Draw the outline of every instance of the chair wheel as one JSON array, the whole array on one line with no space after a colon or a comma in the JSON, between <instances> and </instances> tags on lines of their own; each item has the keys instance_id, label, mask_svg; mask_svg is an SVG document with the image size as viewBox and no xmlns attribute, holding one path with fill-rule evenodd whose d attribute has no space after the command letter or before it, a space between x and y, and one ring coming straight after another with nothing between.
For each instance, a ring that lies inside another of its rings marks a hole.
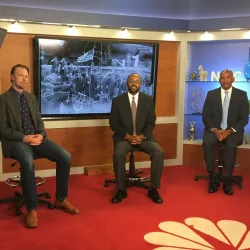
<instances>
[{"instance_id":1,"label":"chair wheel","mask_svg":"<svg viewBox=\"0 0 250 250\"><path fill-rule=\"evenodd\" d=\"M15 212L16 215L19 216L23 213L22 212L20 209L16 209Z\"/></svg>"},{"instance_id":2,"label":"chair wheel","mask_svg":"<svg viewBox=\"0 0 250 250\"><path fill-rule=\"evenodd\" d=\"M240 183L237 185L238 189L243 189L243 187L242 183Z\"/></svg>"},{"instance_id":3,"label":"chair wheel","mask_svg":"<svg viewBox=\"0 0 250 250\"><path fill-rule=\"evenodd\" d=\"M51 197L51 196L48 192L45 196L46 199L50 199Z\"/></svg>"},{"instance_id":4,"label":"chair wheel","mask_svg":"<svg viewBox=\"0 0 250 250\"><path fill-rule=\"evenodd\" d=\"M54 209L55 207L53 204L49 203L48 206L49 209Z\"/></svg>"},{"instance_id":5,"label":"chair wheel","mask_svg":"<svg viewBox=\"0 0 250 250\"><path fill-rule=\"evenodd\" d=\"M109 183L108 182L104 182L104 187L108 187L109 185Z\"/></svg>"},{"instance_id":6,"label":"chair wheel","mask_svg":"<svg viewBox=\"0 0 250 250\"><path fill-rule=\"evenodd\" d=\"M199 180L197 176L195 176L194 179L194 181L198 181Z\"/></svg>"}]
</instances>

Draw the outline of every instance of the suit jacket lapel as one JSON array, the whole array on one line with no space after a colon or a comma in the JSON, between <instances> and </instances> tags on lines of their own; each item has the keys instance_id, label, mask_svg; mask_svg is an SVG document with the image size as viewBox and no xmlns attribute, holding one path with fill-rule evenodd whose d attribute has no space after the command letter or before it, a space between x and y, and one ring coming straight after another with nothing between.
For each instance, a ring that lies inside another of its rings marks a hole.
<instances>
[{"instance_id":1,"label":"suit jacket lapel","mask_svg":"<svg viewBox=\"0 0 250 250\"><path fill-rule=\"evenodd\" d=\"M234 87L232 87L232 91L229 104L228 113L228 119L231 112L232 114L231 110L232 112L232 107L234 106L235 98L235 92Z\"/></svg>"},{"instance_id":2,"label":"suit jacket lapel","mask_svg":"<svg viewBox=\"0 0 250 250\"><path fill-rule=\"evenodd\" d=\"M221 88L218 88L217 92L216 93L216 97L214 101L216 102L216 105L214 106L218 107L219 110L218 110L221 117L222 117L223 114L222 109L222 105L221 92Z\"/></svg>"},{"instance_id":3,"label":"suit jacket lapel","mask_svg":"<svg viewBox=\"0 0 250 250\"><path fill-rule=\"evenodd\" d=\"M139 120L141 109L142 111L143 103L143 96L139 93L137 106L136 119L136 128L138 128L139 121L141 120Z\"/></svg>"},{"instance_id":4,"label":"suit jacket lapel","mask_svg":"<svg viewBox=\"0 0 250 250\"><path fill-rule=\"evenodd\" d=\"M9 93L9 106L12 113L15 121L18 127L21 129L21 121L20 114L19 105L17 101L17 99L14 94L10 90Z\"/></svg>"},{"instance_id":5,"label":"suit jacket lapel","mask_svg":"<svg viewBox=\"0 0 250 250\"><path fill-rule=\"evenodd\" d=\"M133 131L133 123L132 112L130 103L129 98L127 93L126 92L125 98L126 102L126 106L128 113L128 117L129 121L128 119L128 124L130 124L131 131Z\"/></svg>"}]
</instances>

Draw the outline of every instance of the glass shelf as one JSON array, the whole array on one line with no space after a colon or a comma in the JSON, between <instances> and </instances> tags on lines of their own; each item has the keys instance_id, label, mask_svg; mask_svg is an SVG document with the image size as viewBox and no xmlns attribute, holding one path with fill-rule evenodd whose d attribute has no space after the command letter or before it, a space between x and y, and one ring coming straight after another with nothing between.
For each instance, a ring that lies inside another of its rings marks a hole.
<instances>
[{"instance_id":1,"label":"glass shelf","mask_svg":"<svg viewBox=\"0 0 250 250\"><path fill-rule=\"evenodd\" d=\"M182 142L185 144L198 145L202 145L202 140L196 139L198 140L188 140L186 139Z\"/></svg>"}]
</instances>

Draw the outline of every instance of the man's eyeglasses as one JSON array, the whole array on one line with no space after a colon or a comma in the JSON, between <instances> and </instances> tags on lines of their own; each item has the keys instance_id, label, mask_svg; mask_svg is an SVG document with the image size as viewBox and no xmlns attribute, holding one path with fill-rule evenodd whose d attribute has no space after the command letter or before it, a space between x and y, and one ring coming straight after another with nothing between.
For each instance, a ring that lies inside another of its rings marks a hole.
<instances>
[{"instance_id":1,"label":"man's eyeglasses","mask_svg":"<svg viewBox=\"0 0 250 250\"><path fill-rule=\"evenodd\" d=\"M128 80L129 83L133 83L140 84L142 82L139 80Z\"/></svg>"}]
</instances>

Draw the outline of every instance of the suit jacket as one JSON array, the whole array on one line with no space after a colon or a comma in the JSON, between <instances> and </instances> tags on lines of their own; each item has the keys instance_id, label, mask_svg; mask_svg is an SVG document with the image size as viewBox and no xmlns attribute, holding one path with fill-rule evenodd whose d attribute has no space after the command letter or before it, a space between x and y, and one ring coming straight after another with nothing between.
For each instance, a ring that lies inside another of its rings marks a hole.
<instances>
[{"instance_id":1,"label":"suit jacket","mask_svg":"<svg viewBox=\"0 0 250 250\"><path fill-rule=\"evenodd\" d=\"M244 128L248 123L249 111L249 105L247 96L246 92L239 89L233 87L230 100L228 114L228 118L227 122L228 128L234 128L238 132L243 134ZM221 87L216 89L208 92L203 108L202 119L205 126L205 130L211 130L212 128L216 128L220 129L221 125L222 117L223 113L221 97Z\"/></svg>"},{"instance_id":2,"label":"suit jacket","mask_svg":"<svg viewBox=\"0 0 250 250\"><path fill-rule=\"evenodd\" d=\"M124 140L124 138L127 133L131 135L133 134L133 125L132 112L129 100L128 93L125 93L113 99L111 111L109 119L110 127L114 133L113 137L115 142L119 141ZM137 110L136 115L136 131L137 135L142 134L146 137L146 140L155 141L155 139L152 133L155 126L156 117L155 113L155 109L152 97L141 92L140 91L138 98Z\"/></svg>"},{"instance_id":3,"label":"suit jacket","mask_svg":"<svg viewBox=\"0 0 250 250\"><path fill-rule=\"evenodd\" d=\"M0 97L0 115L1 113L0 122L0 133L3 153L4 157L11 157L11 149L13 144L17 141L23 141L24 134L23 134L21 126L21 119L17 99L14 93L10 90L4 92ZM37 133L41 133L45 134L44 125L43 121L42 121L39 109L36 98L33 94L23 91L28 103L32 119L33 119L34 125Z\"/></svg>"}]
</instances>

